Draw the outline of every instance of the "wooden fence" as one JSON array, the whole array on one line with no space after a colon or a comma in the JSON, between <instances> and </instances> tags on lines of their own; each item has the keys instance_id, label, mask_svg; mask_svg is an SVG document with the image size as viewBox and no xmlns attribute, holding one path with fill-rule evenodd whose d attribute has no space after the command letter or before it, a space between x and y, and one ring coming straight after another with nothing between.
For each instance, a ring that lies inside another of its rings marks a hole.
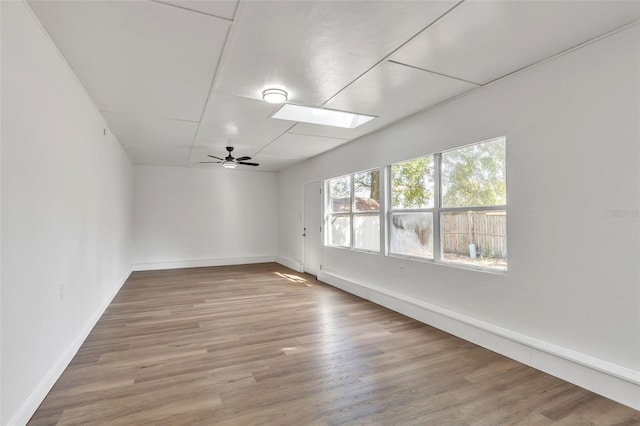
<instances>
[{"instance_id":1,"label":"wooden fence","mask_svg":"<svg viewBox=\"0 0 640 426\"><path fill-rule=\"evenodd\" d=\"M469 244L475 244L478 256L500 258L507 258L506 233L506 211L488 211L482 212L472 211L470 212L447 212L442 214L441 221L443 252L469 255Z\"/></svg>"}]
</instances>

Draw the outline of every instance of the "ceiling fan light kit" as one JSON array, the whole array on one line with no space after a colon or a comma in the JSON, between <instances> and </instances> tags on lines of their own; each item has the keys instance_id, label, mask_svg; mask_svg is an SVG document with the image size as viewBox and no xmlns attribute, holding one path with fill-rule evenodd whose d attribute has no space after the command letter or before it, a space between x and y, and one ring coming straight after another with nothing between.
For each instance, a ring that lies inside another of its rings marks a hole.
<instances>
[{"instance_id":1,"label":"ceiling fan light kit","mask_svg":"<svg viewBox=\"0 0 640 426\"><path fill-rule=\"evenodd\" d=\"M263 100L269 103L277 104L286 102L288 98L288 94L285 90L276 88L270 88L263 91L262 94Z\"/></svg>"},{"instance_id":2,"label":"ceiling fan light kit","mask_svg":"<svg viewBox=\"0 0 640 426\"><path fill-rule=\"evenodd\" d=\"M248 162L245 160L251 160L251 157L245 156L234 158L231 153L235 149L231 146L227 146L226 149L228 151L228 155L224 158L219 157L211 155L206 155L220 161L208 161L200 162L200 164L210 163L221 164L223 168L234 169L240 165L259 166L259 163Z\"/></svg>"}]
</instances>

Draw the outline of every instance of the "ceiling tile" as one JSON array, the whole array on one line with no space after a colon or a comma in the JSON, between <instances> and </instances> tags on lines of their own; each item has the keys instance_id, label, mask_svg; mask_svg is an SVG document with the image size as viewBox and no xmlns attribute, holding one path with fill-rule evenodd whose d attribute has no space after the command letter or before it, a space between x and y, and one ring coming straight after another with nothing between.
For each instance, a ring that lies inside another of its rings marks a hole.
<instances>
[{"instance_id":1,"label":"ceiling tile","mask_svg":"<svg viewBox=\"0 0 640 426\"><path fill-rule=\"evenodd\" d=\"M130 146L123 146L133 164L138 165L180 166L186 166L189 154L189 149L185 148L164 148L152 147Z\"/></svg>"},{"instance_id":2,"label":"ceiling tile","mask_svg":"<svg viewBox=\"0 0 640 426\"><path fill-rule=\"evenodd\" d=\"M233 19L238 4L238 0L161 0L160 3L164 3L171 4L193 10L230 20Z\"/></svg>"},{"instance_id":3,"label":"ceiling tile","mask_svg":"<svg viewBox=\"0 0 640 426\"><path fill-rule=\"evenodd\" d=\"M289 94L289 102L313 106L319 106L360 75L454 5L455 1L266 1L249 1L240 6L230 41L229 52L225 59L215 88L218 92L260 99L262 90L268 87L285 87Z\"/></svg>"},{"instance_id":4,"label":"ceiling tile","mask_svg":"<svg viewBox=\"0 0 640 426\"><path fill-rule=\"evenodd\" d=\"M343 139L339 139L324 137L302 135L287 133L268 145L260 154L271 156L294 158L304 159L314 156L348 142Z\"/></svg>"},{"instance_id":5,"label":"ceiling tile","mask_svg":"<svg viewBox=\"0 0 640 426\"><path fill-rule=\"evenodd\" d=\"M388 62L383 62L352 84L326 105L329 108L351 111L360 111L381 117L377 123L372 123L375 127L380 127L479 86L440 75Z\"/></svg>"},{"instance_id":6,"label":"ceiling tile","mask_svg":"<svg viewBox=\"0 0 640 426\"><path fill-rule=\"evenodd\" d=\"M379 117L353 129L343 128L331 126L326 126L308 123L297 123L288 133L295 134L313 136L318 136L348 140L354 139L369 133L379 127L380 121L385 119Z\"/></svg>"},{"instance_id":7,"label":"ceiling tile","mask_svg":"<svg viewBox=\"0 0 640 426\"><path fill-rule=\"evenodd\" d=\"M400 119L477 87L478 85L417 69L385 61L379 64L352 84L325 105L326 107L339 110L352 111L378 116L377 118L355 129L346 129L302 123L298 123L289 133L294 134L299 134L348 139L352 140L386 126Z\"/></svg>"},{"instance_id":8,"label":"ceiling tile","mask_svg":"<svg viewBox=\"0 0 640 426\"><path fill-rule=\"evenodd\" d=\"M251 151L255 152L288 130L294 123L269 118L271 114L279 107L262 101L227 95L215 94L209 99L198 134L197 143L223 148L228 145L238 148L242 147Z\"/></svg>"},{"instance_id":9,"label":"ceiling tile","mask_svg":"<svg viewBox=\"0 0 640 426\"><path fill-rule=\"evenodd\" d=\"M111 129L122 145L168 147L178 147L189 148L192 146L197 129L198 123L178 120L161 119L157 118L138 115L114 113L103 113Z\"/></svg>"},{"instance_id":10,"label":"ceiling tile","mask_svg":"<svg viewBox=\"0 0 640 426\"><path fill-rule=\"evenodd\" d=\"M196 121L200 119L229 28L230 22L206 15L158 3L137 1L31 1L30 5L93 99L101 110L113 112L133 112Z\"/></svg>"},{"instance_id":11,"label":"ceiling tile","mask_svg":"<svg viewBox=\"0 0 640 426\"><path fill-rule=\"evenodd\" d=\"M302 160L283 157L269 156L260 154L252 160L257 162L261 165L255 168L258 171L271 171L273 172L282 170L292 166L302 161Z\"/></svg>"},{"instance_id":12,"label":"ceiling tile","mask_svg":"<svg viewBox=\"0 0 640 426\"><path fill-rule=\"evenodd\" d=\"M467 0L391 56L392 60L483 84L541 60L635 20L639 18L640 2L634 1L481 1Z\"/></svg>"}]
</instances>

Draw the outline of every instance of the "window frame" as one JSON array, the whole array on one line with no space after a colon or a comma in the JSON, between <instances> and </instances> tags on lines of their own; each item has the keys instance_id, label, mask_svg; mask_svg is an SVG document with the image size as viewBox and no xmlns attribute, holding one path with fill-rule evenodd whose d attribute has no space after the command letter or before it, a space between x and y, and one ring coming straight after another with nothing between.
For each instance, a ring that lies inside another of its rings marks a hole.
<instances>
[{"instance_id":1,"label":"window frame","mask_svg":"<svg viewBox=\"0 0 640 426\"><path fill-rule=\"evenodd\" d=\"M443 207L442 192L442 154L467 147L500 140L505 140L505 158L506 160L506 136L501 136L449 149L441 152L420 156L390 164L385 169L386 173L385 196L386 212L385 227L385 254L391 257L438 264L466 269L499 274L506 274L508 270L508 259L505 269L471 264L463 262L458 262L444 258L443 247L443 225L441 218L444 213L453 212L471 212L504 211L508 218L508 200L505 204L499 205L459 207ZM434 184L433 193L433 208L401 209L394 209L392 201L393 187L393 165L431 156L433 159L434 174L433 179ZM391 251L391 232L393 213L432 213L432 228L433 254L432 258L404 254ZM504 176L505 182L505 196L507 181L507 165L505 160Z\"/></svg>"},{"instance_id":2,"label":"window frame","mask_svg":"<svg viewBox=\"0 0 640 426\"><path fill-rule=\"evenodd\" d=\"M337 248L349 249L352 244L352 222L351 215L352 211L353 185L353 180L351 174L346 174L327 179L325 181L324 185L325 201L324 199L325 209L325 222L324 226L326 231L324 241L325 246ZM348 177L350 181L349 186L349 211L337 212L333 212L331 208L331 195L330 182L339 179ZM330 244L329 241L331 233L331 217L340 217L343 216L349 216L349 245L344 245Z\"/></svg>"},{"instance_id":3,"label":"window frame","mask_svg":"<svg viewBox=\"0 0 640 426\"><path fill-rule=\"evenodd\" d=\"M436 159L436 154L429 154L390 164L386 168L387 172L386 193L386 204L388 207L386 210L386 255L392 257L414 260L431 262L435 261L436 251L436 226L439 226L436 222L436 212L438 192L438 177ZM420 159L426 157L433 157L433 172L434 178L433 207L427 208L421 208L409 209L405 208L397 209L393 208L393 165L404 163ZM410 255L402 253L396 253L391 250L391 230L393 217L394 213L432 213L432 224L433 258Z\"/></svg>"},{"instance_id":4,"label":"window frame","mask_svg":"<svg viewBox=\"0 0 640 426\"><path fill-rule=\"evenodd\" d=\"M330 182L337 179L348 177L350 181L349 208L349 212L331 212L331 208L326 208L325 222L326 236L324 240L324 246L334 248L352 250L366 253L379 254L383 254L382 243L378 242L378 250L372 250L355 247L355 238L354 217L373 216L378 216L378 240L380 240L380 234L384 229L382 215L384 211L384 205L381 194L378 201L380 207L375 211L356 211L355 206L355 181L354 176L360 174L377 171L380 188L382 189L383 176L381 168L376 167L334 177L325 180L325 206L330 206L331 200ZM345 216L349 215L349 245L337 245L329 243L330 223L331 216Z\"/></svg>"}]
</instances>

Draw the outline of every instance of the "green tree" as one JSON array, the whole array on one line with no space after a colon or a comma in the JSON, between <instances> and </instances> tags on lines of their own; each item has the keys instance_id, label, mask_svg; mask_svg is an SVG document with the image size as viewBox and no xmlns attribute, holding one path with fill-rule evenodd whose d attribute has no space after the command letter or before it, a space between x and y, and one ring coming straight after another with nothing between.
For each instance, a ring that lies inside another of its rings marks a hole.
<instances>
[{"instance_id":1,"label":"green tree","mask_svg":"<svg viewBox=\"0 0 640 426\"><path fill-rule=\"evenodd\" d=\"M500 139L453 150L442 154L442 199L444 207L460 207L479 206L502 205L506 204L505 153L505 139Z\"/></svg>"},{"instance_id":2,"label":"green tree","mask_svg":"<svg viewBox=\"0 0 640 426\"><path fill-rule=\"evenodd\" d=\"M392 186L392 204L393 208L428 208L433 207L434 191L434 169L433 156L426 156L407 161L400 163L393 164L391 172Z\"/></svg>"}]
</instances>

